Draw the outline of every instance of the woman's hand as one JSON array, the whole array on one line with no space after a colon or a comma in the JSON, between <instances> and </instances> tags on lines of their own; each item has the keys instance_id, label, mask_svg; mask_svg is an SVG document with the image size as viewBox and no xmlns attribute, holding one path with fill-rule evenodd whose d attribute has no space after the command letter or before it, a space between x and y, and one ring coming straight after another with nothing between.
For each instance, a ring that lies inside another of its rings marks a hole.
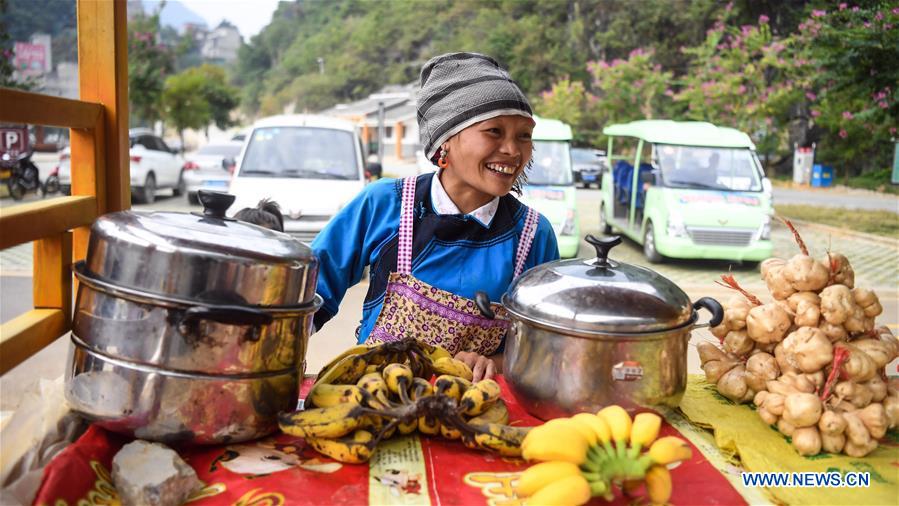
<instances>
[{"instance_id":1,"label":"woman's hand","mask_svg":"<svg viewBox=\"0 0 899 506\"><path fill-rule=\"evenodd\" d=\"M501 355L497 355L493 357L488 357L472 352L461 351L457 353L454 358L467 364L472 369L473 375L472 381L476 382L482 379L489 379L494 377L497 373L501 371Z\"/></svg>"}]
</instances>

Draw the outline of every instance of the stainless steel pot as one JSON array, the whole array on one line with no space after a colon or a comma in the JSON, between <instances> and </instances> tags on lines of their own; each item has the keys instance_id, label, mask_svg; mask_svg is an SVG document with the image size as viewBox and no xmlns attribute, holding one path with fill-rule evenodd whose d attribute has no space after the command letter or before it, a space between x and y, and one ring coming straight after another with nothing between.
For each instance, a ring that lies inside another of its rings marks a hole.
<instances>
[{"instance_id":1,"label":"stainless steel pot","mask_svg":"<svg viewBox=\"0 0 899 506\"><path fill-rule=\"evenodd\" d=\"M233 442L264 436L276 429L276 412L294 407L305 368L305 354L313 315L323 302L314 292L318 263L308 247L289 236L224 217L234 196L200 191L205 213L120 212L102 216L92 226L87 259L74 267L79 283L74 317L66 396L73 409L109 429L145 439L199 443Z\"/></svg>"},{"instance_id":2,"label":"stainless steel pot","mask_svg":"<svg viewBox=\"0 0 899 506\"><path fill-rule=\"evenodd\" d=\"M716 300L706 297L692 303L684 292L668 279L649 269L617 262L608 258L609 250L621 242L620 237L598 239L588 235L587 239L597 250L596 258L552 262L533 268L514 281L502 301L512 320L504 350L504 374L511 391L530 413L544 420L586 411L594 412L607 405L618 404L628 409L678 405L686 387L687 344L692 329L720 323L724 311ZM697 324L699 307L712 312L710 323Z\"/></svg>"}]
</instances>

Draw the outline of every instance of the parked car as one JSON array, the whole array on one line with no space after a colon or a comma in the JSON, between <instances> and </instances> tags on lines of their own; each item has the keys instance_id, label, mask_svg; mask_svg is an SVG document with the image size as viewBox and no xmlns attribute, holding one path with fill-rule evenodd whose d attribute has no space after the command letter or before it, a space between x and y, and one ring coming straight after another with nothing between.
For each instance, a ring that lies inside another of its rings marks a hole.
<instances>
[{"instance_id":1,"label":"parked car","mask_svg":"<svg viewBox=\"0 0 899 506\"><path fill-rule=\"evenodd\" d=\"M571 258L576 256L580 240L579 222L577 217L576 194L573 177L570 144L572 137L572 131L570 126L558 120L535 117L536 124L532 134L534 148L532 165L528 173L528 183L523 189L522 201L537 210L549 220L555 232L561 258Z\"/></svg>"},{"instance_id":2,"label":"parked car","mask_svg":"<svg viewBox=\"0 0 899 506\"><path fill-rule=\"evenodd\" d=\"M315 115L282 115L261 119L254 124L237 162L237 166L229 190L237 198L230 209L232 213L247 207L254 207L263 198L272 199L280 205L285 219L285 231L304 241L311 241L341 208L354 198L367 182L361 141L353 123L335 118Z\"/></svg>"},{"instance_id":3,"label":"parked car","mask_svg":"<svg viewBox=\"0 0 899 506\"><path fill-rule=\"evenodd\" d=\"M185 154L185 162L183 166L183 176L189 202L193 204L199 204L197 197L197 191L202 189L207 190L227 191L243 142L226 142L217 144L210 144L203 147L194 152Z\"/></svg>"},{"instance_id":4,"label":"parked car","mask_svg":"<svg viewBox=\"0 0 899 506\"><path fill-rule=\"evenodd\" d=\"M770 236L770 224L772 212L771 183L765 178L752 141L744 132L703 122L678 122L666 120L645 120L607 126L602 132L610 138L608 157L614 168L604 173L600 211L600 231L611 234L613 227L643 246L645 256L652 262L660 262L666 257L693 259L718 259L757 262L772 256L773 247ZM636 146L635 155L613 156L614 145L621 147L624 138L629 138L629 147Z\"/></svg>"},{"instance_id":5,"label":"parked car","mask_svg":"<svg viewBox=\"0 0 899 506\"><path fill-rule=\"evenodd\" d=\"M139 128L129 130L130 183L133 202L138 203L154 203L158 188L170 188L175 196L181 195L185 190L185 184L182 176L183 158L174 150L168 147L164 141L149 130ZM70 148L66 147L60 154L59 165L55 171L59 179L61 190L68 194L71 190Z\"/></svg>"},{"instance_id":6,"label":"parked car","mask_svg":"<svg viewBox=\"0 0 899 506\"><path fill-rule=\"evenodd\" d=\"M590 148L572 148L571 153L573 165L572 166L575 184L582 184L586 189L595 184L600 189L602 180L601 176L604 165L605 157L605 152Z\"/></svg>"}]
</instances>

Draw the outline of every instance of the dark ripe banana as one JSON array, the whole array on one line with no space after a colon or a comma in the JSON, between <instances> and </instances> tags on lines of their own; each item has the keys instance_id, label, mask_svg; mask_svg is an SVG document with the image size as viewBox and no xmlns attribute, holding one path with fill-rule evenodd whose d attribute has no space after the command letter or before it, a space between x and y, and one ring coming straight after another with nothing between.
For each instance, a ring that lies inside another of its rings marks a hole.
<instances>
[{"instance_id":1,"label":"dark ripe banana","mask_svg":"<svg viewBox=\"0 0 899 506\"><path fill-rule=\"evenodd\" d=\"M460 360L448 357L442 357L433 361L433 368L436 374L447 374L461 377L469 381L471 381L473 377L473 373L469 366Z\"/></svg>"},{"instance_id":2,"label":"dark ripe banana","mask_svg":"<svg viewBox=\"0 0 899 506\"><path fill-rule=\"evenodd\" d=\"M500 386L495 380L489 379L485 379L476 383L464 393L459 403L459 408L461 412L470 416L476 416L486 411L496 400L500 398Z\"/></svg>"},{"instance_id":3,"label":"dark ripe banana","mask_svg":"<svg viewBox=\"0 0 899 506\"><path fill-rule=\"evenodd\" d=\"M381 365L373 364L369 364L366 368L364 372L364 374L376 373L380 375L380 370L381 372L382 367Z\"/></svg>"},{"instance_id":4,"label":"dark ripe banana","mask_svg":"<svg viewBox=\"0 0 899 506\"><path fill-rule=\"evenodd\" d=\"M446 395L458 401L462 398L462 394L467 390L466 383L471 384L464 379L452 375L444 374L445 375L438 376L434 384L435 393Z\"/></svg>"},{"instance_id":5,"label":"dark ripe banana","mask_svg":"<svg viewBox=\"0 0 899 506\"><path fill-rule=\"evenodd\" d=\"M364 421L363 408L357 405L345 403L325 408L318 408L288 413L282 413L278 415L279 426L283 432L292 435L306 437L334 438L343 436L360 427Z\"/></svg>"},{"instance_id":6,"label":"dark ripe banana","mask_svg":"<svg viewBox=\"0 0 899 506\"><path fill-rule=\"evenodd\" d=\"M360 463L368 461L371 457L375 449L375 441L372 433L361 429L356 431L351 435L344 437L335 439L310 437L305 440L310 446L320 453L340 462L349 463Z\"/></svg>"},{"instance_id":7,"label":"dark ripe banana","mask_svg":"<svg viewBox=\"0 0 899 506\"><path fill-rule=\"evenodd\" d=\"M338 384L339 385L321 383L314 385L306 397L307 407L330 407L341 403L358 404L362 403L363 395L362 391L358 386Z\"/></svg>"},{"instance_id":8,"label":"dark ripe banana","mask_svg":"<svg viewBox=\"0 0 899 506\"><path fill-rule=\"evenodd\" d=\"M408 422L399 422L397 425L397 429L399 433L405 435L410 434L414 432L419 428L418 419L416 418Z\"/></svg>"},{"instance_id":9,"label":"dark ripe banana","mask_svg":"<svg viewBox=\"0 0 899 506\"><path fill-rule=\"evenodd\" d=\"M429 416L420 416L418 420L418 429L422 434L431 435L440 435L440 430L441 424L436 418Z\"/></svg>"},{"instance_id":10,"label":"dark ripe banana","mask_svg":"<svg viewBox=\"0 0 899 506\"><path fill-rule=\"evenodd\" d=\"M393 393L398 395L403 403L409 403L408 390L414 378L412 371L408 365L397 363L391 363L384 368L382 375L387 385L387 388Z\"/></svg>"},{"instance_id":11,"label":"dark ripe banana","mask_svg":"<svg viewBox=\"0 0 899 506\"><path fill-rule=\"evenodd\" d=\"M442 423L440 425L440 433L444 438L453 440L454 439L461 439L462 434L459 430L451 427Z\"/></svg>"},{"instance_id":12,"label":"dark ripe banana","mask_svg":"<svg viewBox=\"0 0 899 506\"><path fill-rule=\"evenodd\" d=\"M370 407L377 409L388 409L391 405L388 395L388 388L380 372L373 372L364 375L357 381L356 385L372 397L374 401Z\"/></svg>"},{"instance_id":13,"label":"dark ripe banana","mask_svg":"<svg viewBox=\"0 0 899 506\"><path fill-rule=\"evenodd\" d=\"M483 425L491 423L500 424L507 424L509 420L509 412L506 403L500 397L484 412L468 420L468 423L475 425Z\"/></svg>"},{"instance_id":14,"label":"dark ripe banana","mask_svg":"<svg viewBox=\"0 0 899 506\"><path fill-rule=\"evenodd\" d=\"M321 369L317 376L318 379L323 376L325 372L334 367L339 362L346 357L352 355L361 355L367 353L370 348L365 345L357 345L347 349L335 357Z\"/></svg>"},{"instance_id":15,"label":"dark ripe banana","mask_svg":"<svg viewBox=\"0 0 899 506\"><path fill-rule=\"evenodd\" d=\"M411 387L411 399L414 401L420 398L430 396L434 394L434 390L431 384L425 379L417 377L413 379Z\"/></svg>"},{"instance_id":16,"label":"dark ripe banana","mask_svg":"<svg viewBox=\"0 0 899 506\"><path fill-rule=\"evenodd\" d=\"M350 355L343 358L332 367L321 374L316 380L316 384L320 383L335 384L355 384L358 379L363 375L368 364L363 356L359 355Z\"/></svg>"},{"instance_id":17,"label":"dark ripe banana","mask_svg":"<svg viewBox=\"0 0 899 506\"><path fill-rule=\"evenodd\" d=\"M476 430L475 440L481 448L497 452L504 456L508 456L517 457L521 455L521 445L525 437L530 430L530 427L515 427L503 424L490 423L485 425L471 426Z\"/></svg>"},{"instance_id":18,"label":"dark ripe banana","mask_svg":"<svg viewBox=\"0 0 899 506\"><path fill-rule=\"evenodd\" d=\"M431 361L432 363L437 360L444 358L452 358L449 352L445 349L439 346L432 345L425 343L424 350L427 356Z\"/></svg>"}]
</instances>

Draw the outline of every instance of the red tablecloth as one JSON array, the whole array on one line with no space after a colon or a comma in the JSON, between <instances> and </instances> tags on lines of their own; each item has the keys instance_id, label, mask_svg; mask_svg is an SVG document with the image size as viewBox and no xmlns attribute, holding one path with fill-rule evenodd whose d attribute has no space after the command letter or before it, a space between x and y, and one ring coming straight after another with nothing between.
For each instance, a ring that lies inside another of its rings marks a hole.
<instances>
[{"instance_id":1,"label":"red tablecloth","mask_svg":"<svg viewBox=\"0 0 899 506\"><path fill-rule=\"evenodd\" d=\"M180 455L194 468L206 487L191 499L191 505L236 504L313 504L341 505L378 504L435 504L439 505L472 504L510 505L522 503L513 495L511 484L526 466L523 461L503 458L484 452L467 449L460 442L428 437L396 438L381 446L369 465L337 464L307 447L301 438L278 434L272 437L249 443L211 447L178 448ZM113 457L129 439L92 426L82 437L47 465L35 505L76 504L85 499L89 504L109 504L117 498L109 472ZM700 452L694 448L694 458L671 470L674 483L672 504L745 504L745 500ZM514 424L525 426L538 425L539 421L526 413L511 395L504 394ZM662 435L678 435L677 430L665 422ZM627 504L628 500L618 497L614 504ZM595 498L591 504L606 504L603 500ZM505 383L498 378L506 393Z\"/></svg>"}]
</instances>

